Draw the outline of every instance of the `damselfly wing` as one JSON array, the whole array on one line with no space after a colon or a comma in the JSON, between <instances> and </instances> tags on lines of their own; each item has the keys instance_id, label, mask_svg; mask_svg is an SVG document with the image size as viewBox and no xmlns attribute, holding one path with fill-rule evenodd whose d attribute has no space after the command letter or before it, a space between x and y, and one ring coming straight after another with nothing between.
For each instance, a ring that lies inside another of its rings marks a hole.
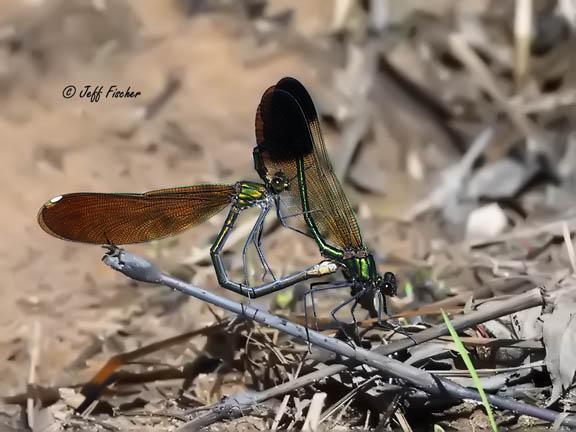
<instances>
[{"instance_id":1,"label":"damselfly wing","mask_svg":"<svg viewBox=\"0 0 576 432\"><path fill-rule=\"evenodd\" d=\"M70 241L97 244L114 244L119 245L146 242L175 235L207 220L230 204L236 193L234 185L208 184L156 190L140 194L134 193L92 193L86 192L65 194L51 199L39 211L38 222L45 231L53 236Z\"/></svg>"},{"instance_id":2,"label":"damselfly wing","mask_svg":"<svg viewBox=\"0 0 576 432\"><path fill-rule=\"evenodd\" d=\"M351 305L352 316L355 320L353 311L358 303L381 321L382 312L386 312L385 295L394 295L396 290L395 276L390 271L380 276L373 256L365 247L354 212L334 172L325 147L314 103L304 86L294 78L283 78L274 86L267 89L263 96L256 115L256 128L257 146L254 152L255 166L263 180L274 189L275 182L283 185L277 192L280 219L288 226L290 218L298 218L306 224L305 233L314 239L319 247L321 254L339 264L342 269L345 280L321 287L312 286L310 292L351 287L351 297L332 311L333 315L345 305Z\"/></svg>"},{"instance_id":3,"label":"damselfly wing","mask_svg":"<svg viewBox=\"0 0 576 432\"><path fill-rule=\"evenodd\" d=\"M294 78L284 78L275 85L266 90L257 111L256 118L256 135L258 148L269 179L280 172L289 180L288 185L280 195L281 217L288 225L292 225L295 219L300 221L300 226L304 221L304 213L308 213L318 228L320 235L334 246L342 250L363 248L362 237L352 208L334 172L325 147L316 110L313 101L304 87ZM300 160L304 169L300 174L297 167ZM300 192L305 188L305 196Z\"/></svg>"}]
</instances>

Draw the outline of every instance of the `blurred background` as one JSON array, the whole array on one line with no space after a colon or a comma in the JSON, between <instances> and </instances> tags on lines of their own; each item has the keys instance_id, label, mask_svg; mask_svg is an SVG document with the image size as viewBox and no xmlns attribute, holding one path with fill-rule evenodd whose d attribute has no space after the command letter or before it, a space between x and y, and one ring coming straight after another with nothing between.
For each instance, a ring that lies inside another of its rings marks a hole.
<instances>
[{"instance_id":1,"label":"blurred background","mask_svg":"<svg viewBox=\"0 0 576 432\"><path fill-rule=\"evenodd\" d=\"M573 133L576 77L573 30L576 23L576 5L572 0L462 1L452 0L354 1L218 0L4 0L0 2L0 202L0 260L0 387L5 395L23 391L29 379L30 346L38 347L37 382L46 385L84 381L112 354L207 324L214 317L205 305L157 287L133 284L100 263L101 248L60 241L45 234L36 223L37 210L51 197L73 191L138 192L180 185L259 180L252 166L255 111L264 90L284 76L295 76L307 86L321 115L326 142L335 169L357 213L366 243L375 250L382 270L396 270L401 282L400 297L390 300L392 312L464 292L483 297L522 288L522 283L491 282L495 277L517 273L537 282L569 264L563 248L554 249L538 264L495 269L496 251L471 254L471 248L521 238L517 244L501 246L498 253L533 253L533 259L562 235L559 219L572 231L576 161L576 137ZM218 286L206 252L224 220L225 212L178 237L129 248L153 258L161 267L206 288L231 296ZM320 260L315 244L291 231L269 228L263 247L276 273L288 273ZM62 92L67 85L129 88L142 94L135 98L64 98ZM240 240L225 255L232 274L241 275ZM188 346L169 357L175 364L194 354Z\"/></svg>"}]
</instances>

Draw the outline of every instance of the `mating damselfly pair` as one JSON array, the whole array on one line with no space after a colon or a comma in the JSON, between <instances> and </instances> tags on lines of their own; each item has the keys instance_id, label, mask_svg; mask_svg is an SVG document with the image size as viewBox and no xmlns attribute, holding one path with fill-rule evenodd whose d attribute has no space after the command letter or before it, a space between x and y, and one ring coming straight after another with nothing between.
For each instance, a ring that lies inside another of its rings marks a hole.
<instances>
[{"instance_id":1,"label":"mating damselfly pair","mask_svg":"<svg viewBox=\"0 0 576 432\"><path fill-rule=\"evenodd\" d=\"M323 140L317 113L311 97L303 85L294 78L284 78L264 92L256 116L256 146L253 151L254 165L263 183L240 181L233 185L205 184L158 190L144 193L72 193L55 197L42 206L38 216L39 225L51 235L65 240L104 245L120 245L152 241L177 234L208 219L230 205L229 213L211 249L212 262L220 285L228 290L253 298L272 293L306 280L323 276L341 269L343 280L312 283L305 295L324 290L351 288L351 297L330 311L336 322L336 312L350 304L352 317L355 325L354 309L359 305L380 322L387 311L385 297L396 293L396 280L393 272L379 273L373 256L365 246L354 212L332 168ZM273 207L282 225L313 238L325 260L304 270L279 278L275 278L262 249L262 236L265 218ZM221 257L222 250L242 211L257 206L262 210L246 240L243 251L244 261L248 245L254 245L265 271L272 275L273 280L251 287L246 279L240 283L229 279ZM304 228L296 228L294 220L299 220Z\"/></svg>"}]
</instances>

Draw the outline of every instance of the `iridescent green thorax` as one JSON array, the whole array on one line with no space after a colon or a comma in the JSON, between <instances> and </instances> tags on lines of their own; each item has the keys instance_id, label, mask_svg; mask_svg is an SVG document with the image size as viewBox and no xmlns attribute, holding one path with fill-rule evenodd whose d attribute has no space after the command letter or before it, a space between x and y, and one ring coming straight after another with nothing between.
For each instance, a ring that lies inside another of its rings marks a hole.
<instances>
[{"instance_id":1,"label":"iridescent green thorax","mask_svg":"<svg viewBox=\"0 0 576 432\"><path fill-rule=\"evenodd\" d=\"M346 268L343 271L347 279L357 281L373 282L380 276L376 267L375 261L372 255L366 252L366 254L354 254L351 256L345 253L344 257L340 263Z\"/></svg>"},{"instance_id":2,"label":"iridescent green thorax","mask_svg":"<svg viewBox=\"0 0 576 432\"><path fill-rule=\"evenodd\" d=\"M250 182L239 182L235 184L236 192L235 205L240 208L244 208L253 206L255 202L263 199L266 195L266 187L262 184Z\"/></svg>"}]
</instances>

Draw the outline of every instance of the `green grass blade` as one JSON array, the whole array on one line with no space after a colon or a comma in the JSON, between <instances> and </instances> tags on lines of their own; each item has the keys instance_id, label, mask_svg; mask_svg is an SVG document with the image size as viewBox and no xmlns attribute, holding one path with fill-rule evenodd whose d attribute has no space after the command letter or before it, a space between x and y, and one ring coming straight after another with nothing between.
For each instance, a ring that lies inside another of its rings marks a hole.
<instances>
[{"instance_id":1,"label":"green grass blade","mask_svg":"<svg viewBox=\"0 0 576 432\"><path fill-rule=\"evenodd\" d=\"M494 432L498 432L498 429L494 419L493 413L485 392L482 386L479 378L466 349L463 344L456 331L452 325L450 320L444 310L441 310L444 321L455 344L457 350L465 364L480 395L488 416L491 427Z\"/></svg>"},{"instance_id":2,"label":"green grass blade","mask_svg":"<svg viewBox=\"0 0 576 432\"><path fill-rule=\"evenodd\" d=\"M284 309L288 307L294 300L294 292L291 286L289 289L285 289L277 294L275 300L276 303L279 307Z\"/></svg>"},{"instance_id":3,"label":"green grass blade","mask_svg":"<svg viewBox=\"0 0 576 432\"><path fill-rule=\"evenodd\" d=\"M406 295L406 296L410 296L414 294L414 287L410 280L407 280L404 285L404 291Z\"/></svg>"}]
</instances>

